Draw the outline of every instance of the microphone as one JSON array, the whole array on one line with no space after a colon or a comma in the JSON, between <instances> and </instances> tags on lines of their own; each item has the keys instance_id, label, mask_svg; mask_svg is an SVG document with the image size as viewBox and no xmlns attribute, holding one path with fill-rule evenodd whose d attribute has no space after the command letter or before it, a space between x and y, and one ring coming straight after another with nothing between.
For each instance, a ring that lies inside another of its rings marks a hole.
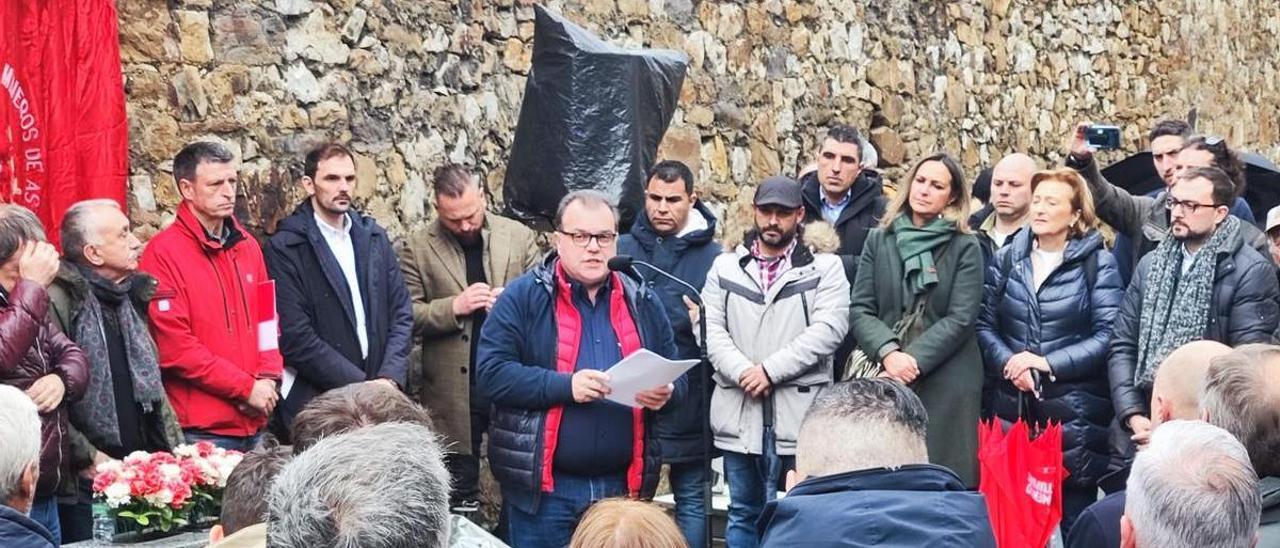
<instances>
[{"instance_id":1,"label":"microphone","mask_svg":"<svg viewBox=\"0 0 1280 548\"><path fill-rule=\"evenodd\" d=\"M629 255L617 255L607 261L607 266L610 271L623 271L631 268L634 261L633 257Z\"/></svg>"},{"instance_id":2,"label":"microphone","mask_svg":"<svg viewBox=\"0 0 1280 548\"><path fill-rule=\"evenodd\" d=\"M619 271L634 270L633 265L637 265L642 266L664 277L673 281L689 291L691 299L697 304L702 305L700 293L695 287L672 274L656 266L646 262L634 259L631 255L617 255L607 261L607 267L612 271Z\"/></svg>"}]
</instances>

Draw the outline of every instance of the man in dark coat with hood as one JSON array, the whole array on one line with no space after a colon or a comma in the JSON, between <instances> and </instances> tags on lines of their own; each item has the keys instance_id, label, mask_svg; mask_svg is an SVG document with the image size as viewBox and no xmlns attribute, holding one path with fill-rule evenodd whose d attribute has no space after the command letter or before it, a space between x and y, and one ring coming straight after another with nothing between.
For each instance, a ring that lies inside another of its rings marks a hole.
<instances>
[{"instance_id":1,"label":"man in dark coat with hood","mask_svg":"<svg viewBox=\"0 0 1280 548\"><path fill-rule=\"evenodd\" d=\"M618 253L653 264L700 290L715 258L722 252L721 246L714 241L717 220L712 212L698 199L691 170L683 163L671 160L658 163L651 171L645 194L645 214L635 221L629 233L619 238ZM689 396L680 402L673 401L666 415L659 415L655 427L664 462L670 465L670 480L676 504L676 520L690 546L705 545L703 490L707 481L703 459L705 455L704 425L707 421L707 373L705 363L688 372ZM688 290L666 277L645 270L641 266L640 273L660 298L673 328L677 350L680 359L700 359L701 353L685 300Z\"/></svg>"},{"instance_id":2,"label":"man in dark coat with hood","mask_svg":"<svg viewBox=\"0 0 1280 548\"><path fill-rule=\"evenodd\" d=\"M284 400L278 411L278 430L286 433L294 416L315 396L327 390L376 378L402 389L405 383L412 328L411 304L391 242L384 229L372 219L351 210L352 193L357 182L353 155L343 145L325 144L307 154L302 181L310 196L288 217L282 220L265 247L264 254L270 275L275 280L280 328L280 348L287 370L280 390Z\"/></svg>"},{"instance_id":3,"label":"man in dark coat with hood","mask_svg":"<svg viewBox=\"0 0 1280 548\"><path fill-rule=\"evenodd\" d=\"M956 474L942 466L928 464L925 437L927 414L922 402L911 389L890 378L857 379L829 387L813 402L801 426L796 451L796 469L787 475L788 495L767 503L760 518L761 546L852 547L868 546L897 547L995 547L983 494L967 490Z\"/></svg>"}]
</instances>

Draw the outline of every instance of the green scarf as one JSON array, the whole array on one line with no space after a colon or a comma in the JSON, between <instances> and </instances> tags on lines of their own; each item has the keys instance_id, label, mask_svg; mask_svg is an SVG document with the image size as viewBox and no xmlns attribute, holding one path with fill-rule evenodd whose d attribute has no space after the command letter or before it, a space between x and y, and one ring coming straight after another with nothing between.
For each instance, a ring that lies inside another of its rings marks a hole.
<instances>
[{"instance_id":1,"label":"green scarf","mask_svg":"<svg viewBox=\"0 0 1280 548\"><path fill-rule=\"evenodd\" d=\"M934 252L952 239L956 230L955 223L938 216L920 228L915 226L909 213L905 213L893 221L892 228L903 264L904 286L904 303L910 303L919 295L938 283L939 279L934 260Z\"/></svg>"}]
</instances>

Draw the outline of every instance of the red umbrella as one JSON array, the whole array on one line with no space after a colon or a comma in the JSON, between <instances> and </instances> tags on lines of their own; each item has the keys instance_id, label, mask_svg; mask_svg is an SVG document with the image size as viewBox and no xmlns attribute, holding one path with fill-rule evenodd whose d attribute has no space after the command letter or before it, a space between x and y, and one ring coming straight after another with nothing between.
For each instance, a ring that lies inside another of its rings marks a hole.
<instances>
[{"instance_id":1,"label":"red umbrella","mask_svg":"<svg viewBox=\"0 0 1280 548\"><path fill-rule=\"evenodd\" d=\"M1005 433L997 419L979 424L980 490L985 496L994 535L999 547L1034 547L1047 545L1062 516L1061 486L1067 474L1062 461L1061 425L1051 424L1033 439L1027 424L1020 419Z\"/></svg>"}]
</instances>

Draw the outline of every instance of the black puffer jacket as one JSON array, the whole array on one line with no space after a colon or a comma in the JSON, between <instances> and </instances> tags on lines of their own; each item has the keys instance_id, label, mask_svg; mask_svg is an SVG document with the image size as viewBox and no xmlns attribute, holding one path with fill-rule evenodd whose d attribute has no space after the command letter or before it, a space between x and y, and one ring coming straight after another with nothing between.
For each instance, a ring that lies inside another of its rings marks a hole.
<instances>
[{"instance_id":1,"label":"black puffer jacket","mask_svg":"<svg viewBox=\"0 0 1280 548\"><path fill-rule=\"evenodd\" d=\"M536 512L542 492L544 466L549 465L544 450L547 413L550 408L573 404L570 376L556 372L558 331L556 313L556 286L554 276L558 255L550 253L542 264L510 283L500 296L483 325L477 354L476 385L492 402L488 454L493 474L501 486L504 501L530 513ZM665 357L675 357L676 351L670 324L659 298L627 274L621 276L628 307L644 348ZM657 486L661 463L660 446L652 431L654 413L646 411L640 497L651 498ZM682 377L677 381L670 401L680 401L687 396L687 381ZM665 413L674 406L667 405L660 413Z\"/></svg>"},{"instance_id":2,"label":"black puffer jacket","mask_svg":"<svg viewBox=\"0 0 1280 548\"><path fill-rule=\"evenodd\" d=\"M1252 225L1242 223L1240 232L1218 252L1208 321L1203 339L1221 342L1232 347L1248 343L1271 343L1280 321L1280 288L1277 284L1277 274L1271 260L1246 243L1246 228ZM1143 393L1151 388L1135 386L1134 377L1138 354L1139 318L1153 254L1147 254L1139 262L1124 298L1114 326L1114 335L1108 359L1112 398L1116 415L1125 426L1130 415L1139 414L1149 416L1149 404Z\"/></svg>"},{"instance_id":3,"label":"black puffer jacket","mask_svg":"<svg viewBox=\"0 0 1280 548\"><path fill-rule=\"evenodd\" d=\"M62 403L51 412L41 414L42 438L39 479L37 489L37 498L53 495L63 473L68 473L70 454L68 422L70 404L83 397L88 381L88 368L84 353L60 331L49 309L49 298L46 289L33 282L21 279L10 294L0 293L0 384L10 385L25 391L40 378L52 374L57 375L65 387Z\"/></svg>"},{"instance_id":4,"label":"black puffer jacket","mask_svg":"<svg viewBox=\"0 0 1280 548\"><path fill-rule=\"evenodd\" d=\"M1106 367L1106 351L1112 333L1111 326L1124 292L1114 258L1103 248L1101 235L1095 231L1068 241L1062 264L1035 290L1030 256L1034 234L1024 229L1015 235L1012 242L999 250L987 270L983 305L976 329L988 369L988 377L998 379L991 402L993 414L1006 421L1016 421L1022 405L1024 419L1062 423L1064 462L1071 474L1068 480L1080 486L1093 485L1105 471L1108 458L1108 426L1112 416ZM1001 375L1004 365L1013 355L1023 351L1045 357L1053 373L1042 377L1041 401L1021 391ZM1094 281L1090 290L1088 268L1093 253ZM1005 263L1010 265L1002 293L1000 288Z\"/></svg>"}]
</instances>

